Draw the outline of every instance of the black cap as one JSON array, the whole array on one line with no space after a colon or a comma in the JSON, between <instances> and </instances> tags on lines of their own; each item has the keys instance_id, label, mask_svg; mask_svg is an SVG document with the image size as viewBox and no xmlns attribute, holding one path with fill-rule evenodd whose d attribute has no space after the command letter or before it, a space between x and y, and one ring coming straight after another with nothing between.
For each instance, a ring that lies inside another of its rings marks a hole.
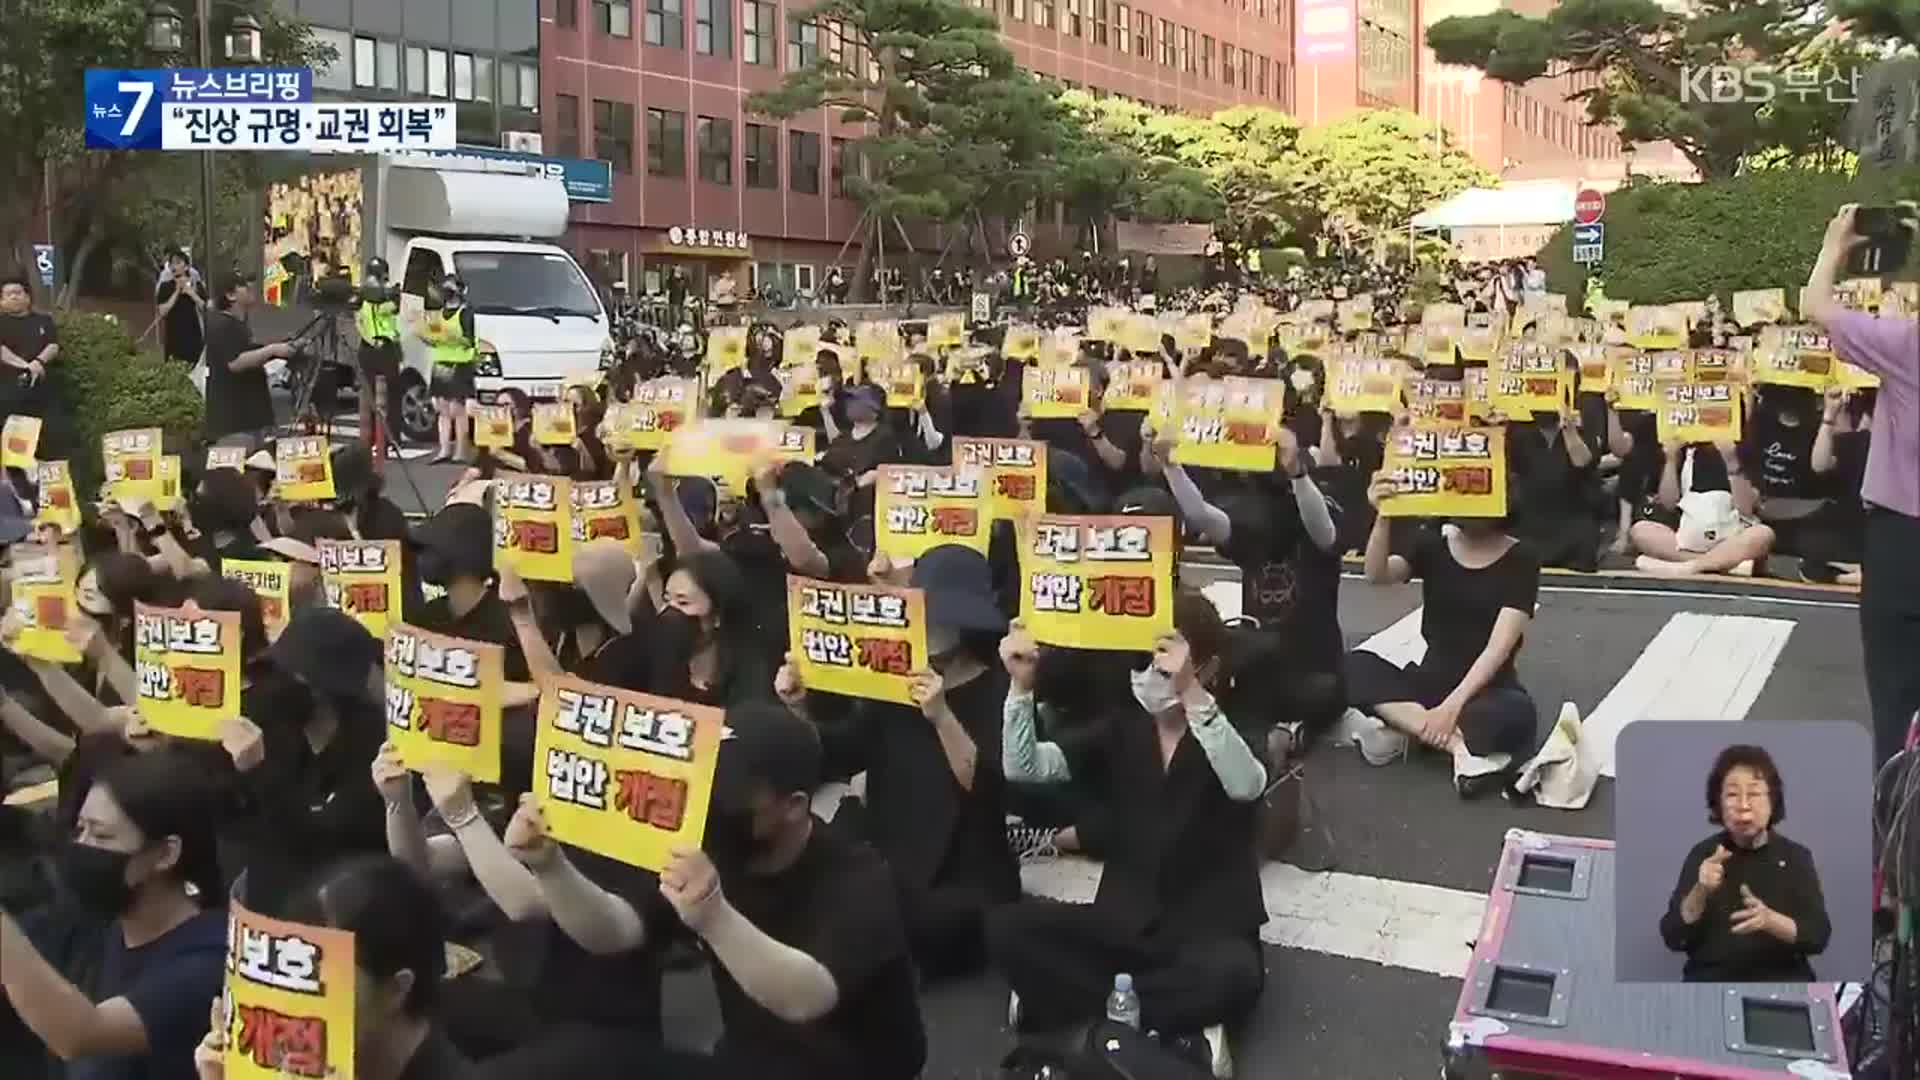
<instances>
[{"instance_id":1,"label":"black cap","mask_svg":"<svg viewBox=\"0 0 1920 1080\"><path fill-rule=\"evenodd\" d=\"M491 574L493 555L493 528L491 515L486 508L469 503L456 503L445 506L430 519L413 529L410 541L418 548L440 552L450 559L452 571L466 575L481 576Z\"/></svg>"},{"instance_id":2,"label":"black cap","mask_svg":"<svg viewBox=\"0 0 1920 1080\"><path fill-rule=\"evenodd\" d=\"M987 559L975 550L960 545L944 544L928 549L913 564L910 584L924 592L928 621L962 631L1003 632L1009 624L1006 616L996 605L991 569Z\"/></svg>"},{"instance_id":3,"label":"black cap","mask_svg":"<svg viewBox=\"0 0 1920 1080\"><path fill-rule=\"evenodd\" d=\"M798 792L810 794L820 784L823 772L823 750L816 728L781 706L769 703L739 705L726 710L726 730L719 749L712 793L712 808L724 813L750 810L756 795L764 788L778 797Z\"/></svg>"},{"instance_id":4,"label":"black cap","mask_svg":"<svg viewBox=\"0 0 1920 1080\"><path fill-rule=\"evenodd\" d=\"M1127 490L1116 502L1115 511L1121 515L1179 518L1178 505L1169 492L1161 488L1149 486L1142 486Z\"/></svg>"},{"instance_id":5,"label":"black cap","mask_svg":"<svg viewBox=\"0 0 1920 1080\"><path fill-rule=\"evenodd\" d=\"M835 477L820 467L807 463L794 463L784 466L779 475L779 489L792 507L803 509L812 509L824 514L835 515L839 514L839 484Z\"/></svg>"},{"instance_id":6,"label":"black cap","mask_svg":"<svg viewBox=\"0 0 1920 1080\"><path fill-rule=\"evenodd\" d=\"M294 675L318 692L337 697L363 696L367 691L372 673L383 663L384 647L356 619L338 610L326 607L305 607L296 609L286 627L267 651L266 658L281 670Z\"/></svg>"}]
</instances>

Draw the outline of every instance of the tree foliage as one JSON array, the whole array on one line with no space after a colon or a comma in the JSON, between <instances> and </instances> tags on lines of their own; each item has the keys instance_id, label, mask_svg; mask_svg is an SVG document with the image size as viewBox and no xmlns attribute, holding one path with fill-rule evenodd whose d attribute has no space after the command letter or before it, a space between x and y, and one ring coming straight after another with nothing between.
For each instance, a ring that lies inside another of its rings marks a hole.
<instances>
[{"instance_id":1,"label":"tree foliage","mask_svg":"<svg viewBox=\"0 0 1920 1080\"><path fill-rule=\"evenodd\" d=\"M1364 110L1336 123L1306 132L1299 144L1310 179L1303 193L1320 217L1322 231L1350 247L1377 243L1406 228L1413 215L1474 186L1492 185L1496 178L1453 144L1437 126L1403 110Z\"/></svg>"},{"instance_id":2,"label":"tree foliage","mask_svg":"<svg viewBox=\"0 0 1920 1080\"><path fill-rule=\"evenodd\" d=\"M1749 153L1782 146L1790 154L1812 153L1842 130L1846 107L1824 93L1805 99L1792 95L1787 70L1799 77L1815 70L1823 80L1846 73L1836 66L1850 62L1852 53L1819 43L1824 25L1822 0L1700 0L1673 8L1651 0L1566 0L1541 19L1507 11L1441 20L1428 30L1427 42L1440 62L1471 66L1512 84L1563 71L1597 74L1599 85L1568 95L1585 103L1589 123L1617 125L1628 142L1671 140L1706 179L1734 175ZM1713 94L1706 80L1716 72L1735 91ZM1773 86L1771 97L1758 87Z\"/></svg>"}]
</instances>

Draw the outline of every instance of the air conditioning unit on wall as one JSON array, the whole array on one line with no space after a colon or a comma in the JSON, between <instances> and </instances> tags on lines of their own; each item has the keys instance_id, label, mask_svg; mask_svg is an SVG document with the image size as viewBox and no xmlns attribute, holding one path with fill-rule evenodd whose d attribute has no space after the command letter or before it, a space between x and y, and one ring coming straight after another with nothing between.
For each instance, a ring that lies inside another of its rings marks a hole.
<instances>
[{"instance_id":1,"label":"air conditioning unit on wall","mask_svg":"<svg viewBox=\"0 0 1920 1080\"><path fill-rule=\"evenodd\" d=\"M535 154L543 154L543 143L542 134L534 132L509 131L503 133L502 140L503 148L510 151Z\"/></svg>"}]
</instances>

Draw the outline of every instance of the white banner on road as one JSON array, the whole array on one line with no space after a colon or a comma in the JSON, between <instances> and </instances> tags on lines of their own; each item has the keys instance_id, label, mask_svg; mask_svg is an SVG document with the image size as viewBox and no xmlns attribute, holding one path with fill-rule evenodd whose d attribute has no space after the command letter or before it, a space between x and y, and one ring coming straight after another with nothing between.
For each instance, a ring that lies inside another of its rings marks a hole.
<instances>
[{"instance_id":1,"label":"white banner on road","mask_svg":"<svg viewBox=\"0 0 1920 1080\"><path fill-rule=\"evenodd\" d=\"M308 102L296 103L227 105L213 103L169 104L162 111L162 148L166 150L293 151L371 153L454 149L456 142L456 111L451 104Z\"/></svg>"}]
</instances>

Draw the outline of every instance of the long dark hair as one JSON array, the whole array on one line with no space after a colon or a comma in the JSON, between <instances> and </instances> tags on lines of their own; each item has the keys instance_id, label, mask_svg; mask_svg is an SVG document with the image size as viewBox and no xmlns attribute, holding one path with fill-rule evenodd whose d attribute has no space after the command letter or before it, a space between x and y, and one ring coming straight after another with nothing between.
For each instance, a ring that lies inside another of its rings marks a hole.
<instances>
[{"instance_id":1,"label":"long dark hair","mask_svg":"<svg viewBox=\"0 0 1920 1080\"><path fill-rule=\"evenodd\" d=\"M306 924L345 930L354 934L354 962L361 971L384 980L405 969L415 975L405 1003L406 1014L416 1018L428 1015L438 1001L446 967L445 941L447 921L436 892L418 875L398 860L385 856L356 856L330 865L295 895L288 909L289 919Z\"/></svg>"},{"instance_id":2,"label":"long dark hair","mask_svg":"<svg viewBox=\"0 0 1920 1080\"><path fill-rule=\"evenodd\" d=\"M131 822L139 829L146 845L151 847L171 836L180 839L179 861L168 873L187 887L190 895L202 907L215 907L224 900L217 850L214 795L206 783L203 765L179 750L165 749L118 758L102 766L93 781L94 786L104 785Z\"/></svg>"}]
</instances>

